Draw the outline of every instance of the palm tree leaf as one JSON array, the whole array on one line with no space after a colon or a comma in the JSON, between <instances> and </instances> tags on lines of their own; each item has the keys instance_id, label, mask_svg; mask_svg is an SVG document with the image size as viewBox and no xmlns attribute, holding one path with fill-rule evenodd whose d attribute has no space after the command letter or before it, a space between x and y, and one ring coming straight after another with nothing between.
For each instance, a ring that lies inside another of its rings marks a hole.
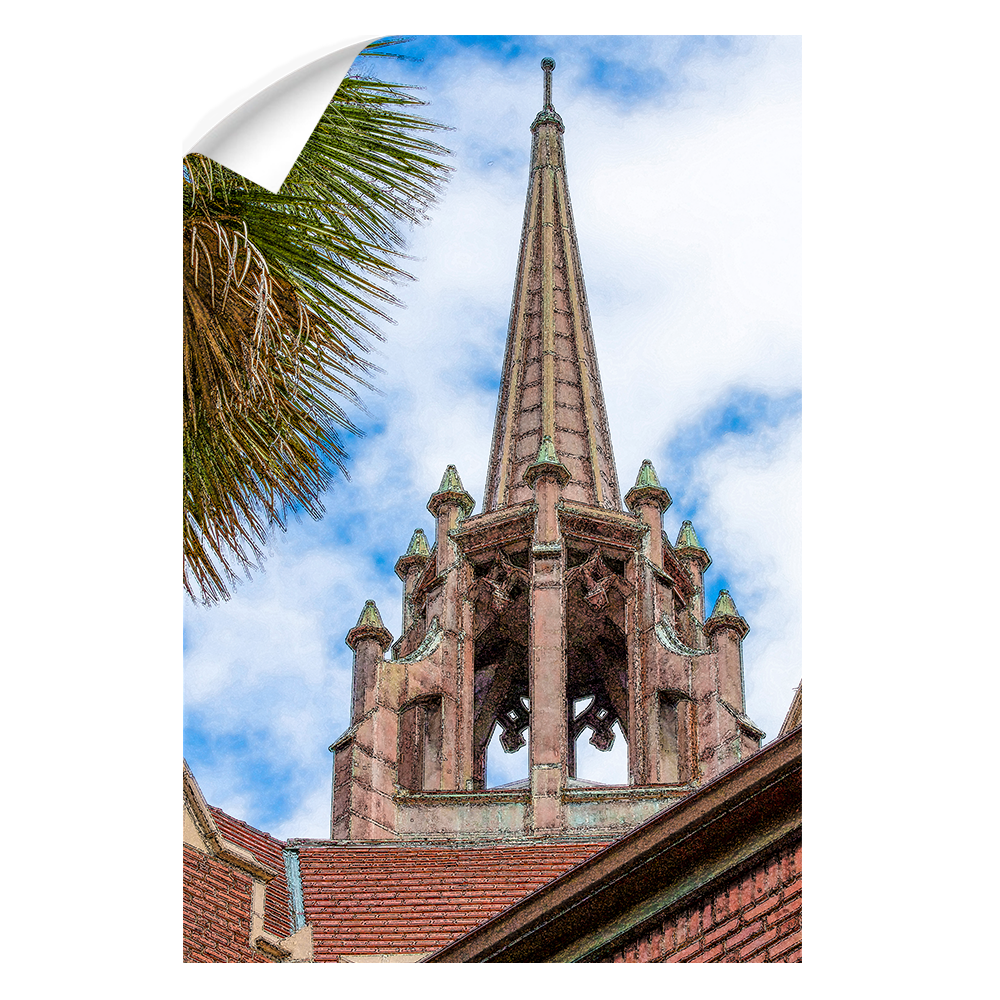
<instances>
[{"instance_id":1,"label":"palm tree leaf","mask_svg":"<svg viewBox=\"0 0 1000 1000\"><path fill-rule=\"evenodd\" d=\"M423 104L410 89L376 80L346 77L280 191L274 195L200 154L184 158L184 585L190 596L208 603L227 598L235 580L261 559L271 526L284 526L290 512L324 513L320 497L336 471L346 473L342 433L359 433L338 399L358 406L377 368L365 356L398 302L390 288L411 278L404 268L405 230L423 221L449 169L442 163L447 151L429 138L444 128L417 113ZM365 53L379 55L385 41Z\"/></svg>"}]
</instances>

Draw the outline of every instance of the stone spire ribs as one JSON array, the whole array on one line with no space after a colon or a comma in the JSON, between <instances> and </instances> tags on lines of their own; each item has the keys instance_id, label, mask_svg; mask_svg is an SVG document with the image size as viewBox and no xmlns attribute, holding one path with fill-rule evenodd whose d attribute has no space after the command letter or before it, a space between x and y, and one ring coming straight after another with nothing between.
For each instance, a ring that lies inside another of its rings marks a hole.
<instances>
[{"instance_id":1,"label":"stone spire ribs","mask_svg":"<svg viewBox=\"0 0 1000 1000\"><path fill-rule=\"evenodd\" d=\"M551 104L551 73L555 63L547 58L541 63L545 74L545 105L532 124L533 137L529 183L501 385L483 507L484 512L531 499L532 490L522 477L537 457L544 436L551 438L557 456L571 474L562 492L565 499L620 511L621 501L566 177L562 120Z\"/></svg>"}]
</instances>

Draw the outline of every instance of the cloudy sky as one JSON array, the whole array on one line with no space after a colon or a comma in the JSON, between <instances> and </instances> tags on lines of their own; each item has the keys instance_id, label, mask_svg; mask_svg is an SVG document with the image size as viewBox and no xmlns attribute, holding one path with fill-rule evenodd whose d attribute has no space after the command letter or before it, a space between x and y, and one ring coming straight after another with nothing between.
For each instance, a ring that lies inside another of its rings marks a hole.
<instances>
[{"instance_id":1,"label":"cloudy sky","mask_svg":"<svg viewBox=\"0 0 1000 1000\"><path fill-rule=\"evenodd\" d=\"M414 282L399 290L406 305L378 348L379 390L354 417L366 436L349 441L351 482L337 481L327 494L325 519L294 522L274 539L264 566L224 604L207 609L187 603L185 615L185 754L210 802L278 836L328 836L331 773L329 746L347 727L352 654L343 641L367 598L374 598L390 631L400 634L400 585L392 570L415 528L433 526L424 504L452 462L479 505L482 498L527 182L531 120L541 105L541 56L555 58L554 102L566 125L568 175L618 470L625 490L647 456L675 501L663 520L671 541L689 517L714 560L706 579L709 603L726 586L752 629L744 645L748 714L773 738L800 678L801 47L798 38L585 37L417 39L404 49L417 60L375 66L380 75L424 87L428 115L455 128L443 141L454 151L454 173L427 225L412 232ZM623 741L581 764L582 775L621 781ZM526 774L524 758L490 752L490 781L499 783Z\"/></svg>"}]
</instances>

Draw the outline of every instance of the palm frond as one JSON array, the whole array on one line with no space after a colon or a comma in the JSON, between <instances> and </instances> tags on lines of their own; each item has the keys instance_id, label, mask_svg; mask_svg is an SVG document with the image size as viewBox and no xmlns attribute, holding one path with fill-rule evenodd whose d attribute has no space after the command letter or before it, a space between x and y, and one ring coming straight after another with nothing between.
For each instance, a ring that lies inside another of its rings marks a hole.
<instances>
[{"instance_id":1,"label":"palm frond","mask_svg":"<svg viewBox=\"0 0 1000 1000\"><path fill-rule=\"evenodd\" d=\"M390 288L411 277L404 268L405 229L424 221L448 169L442 161L448 152L430 138L444 128L418 114L423 104L409 89L375 80L346 77L280 191L274 195L200 154L184 158L184 586L191 597L208 603L227 598L235 580L261 559L270 529L284 524L290 511L322 515L321 495L338 469L346 474L342 434L357 432L342 403L358 405L377 369L365 355L398 301Z\"/></svg>"}]
</instances>

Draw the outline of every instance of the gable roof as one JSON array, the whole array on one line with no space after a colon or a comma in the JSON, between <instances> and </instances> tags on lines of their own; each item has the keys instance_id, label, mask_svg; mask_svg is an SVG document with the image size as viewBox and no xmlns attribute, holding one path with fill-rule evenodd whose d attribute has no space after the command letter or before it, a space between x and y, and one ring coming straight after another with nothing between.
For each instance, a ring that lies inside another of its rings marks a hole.
<instances>
[{"instance_id":1,"label":"gable roof","mask_svg":"<svg viewBox=\"0 0 1000 1000\"><path fill-rule=\"evenodd\" d=\"M185 961L294 961L312 961L311 933L308 927L289 934L291 922L282 842L208 805L185 760L183 765L184 913ZM217 877L221 866L222 880L210 885L211 878L203 877L198 855L209 856L203 860L210 873L214 861ZM209 943L204 932L206 927L218 928L229 925ZM270 883L274 883L274 892L268 892Z\"/></svg>"},{"instance_id":2,"label":"gable roof","mask_svg":"<svg viewBox=\"0 0 1000 1000\"><path fill-rule=\"evenodd\" d=\"M412 954L415 958L441 948L582 862L607 845L608 841L534 844L497 844L476 847L421 843L354 843L293 840L290 845L298 850L306 920L312 927L315 962L351 960L350 956Z\"/></svg>"},{"instance_id":3,"label":"gable roof","mask_svg":"<svg viewBox=\"0 0 1000 1000\"><path fill-rule=\"evenodd\" d=\"M268 883L265 906L264 929L282 938L291 934L294 929L290 925L289 895L283 853L285 843L229 815L217 807L209 805L209 810L221 834L229 843L237 845L249 851L260 862L274 872L274 876Z\"/></svg>"}]
</instances>

